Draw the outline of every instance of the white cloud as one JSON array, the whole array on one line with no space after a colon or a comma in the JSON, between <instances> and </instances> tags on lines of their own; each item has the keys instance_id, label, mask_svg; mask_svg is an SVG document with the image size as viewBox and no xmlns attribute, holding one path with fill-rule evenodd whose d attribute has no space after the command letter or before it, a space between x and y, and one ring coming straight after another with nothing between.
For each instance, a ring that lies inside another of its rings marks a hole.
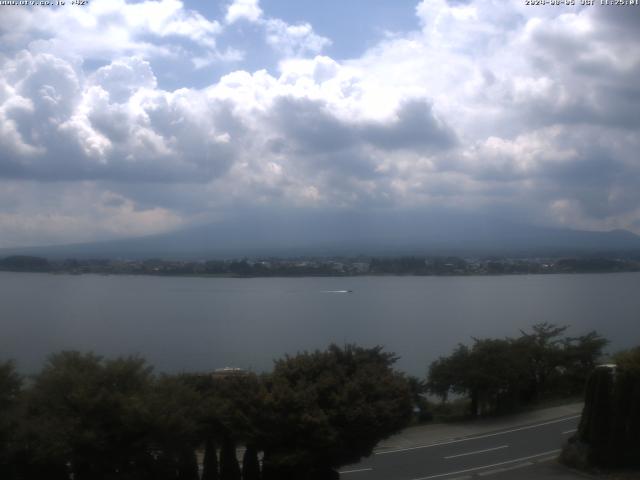
<instances>
[{"instance_id":1,"label":"white cloud","mask_svg":"<svg viewBox=\"0 0 640 480\"><path fill-rule=\"evenodd\" d=\"M232 24L240 20L246 20L250 22L257 22L262 16L262 11L259 5L259 0L234 0L228 7L225 19L228 24Z\"/></svg>"},{"instance_id":2,"label":"white cloud","mask_svg":"<svg viewBox=\"0 0 640 480\"><path fill-rule=\"evenodd\" d=\"M258 25L264 29L265 33L266 43L282 55L286 57L300 57L306 55L314 55L320 53L323 49L331 44L330 40L315 33L311 24L304 22L292 25L281 19L266 17L259 5L259 0L234 0L228 7L225 19L227 24L233 24L240 20L244 20Z\"/></svg>"},{"instance_id":3,"label":"white cloud","mask_svg":"<svg viewBox=\"0 0 640 480\"><path fill-rule=\"evenodd\" d=\"M59 9L15 17L17 31L3 36L11 47L0 60L0 176L27 182L95 182L88 204L116 227L136 217L141 230L155 231L197 215L233 210L234 205L317 206L326 208L431 207L501 209L508 203L540 220L592 228L634 228L640 219L640 166L637 161L640 56L613 42L620 36L637 37L634 23L608 9L525 9L516 2L480 0L450 4L444 0L424 0L416 8L422 29L385 39L358 58L340 62L320 53L330 41L316 34L310 24L291 25L263 14L257 2L233 2L226 13L228 25L245 18L263 30L268 44L283 56L277 72L236 70L200 89L187 87L168 92L159 86L147 54L170 54L176 46L164 41L177 36L205 49L191 60L199 69L215 61L238 61L243 54L231 46L221 54L214 45L222 27L175 2L112 3L93 2L90 9ZM19 222L20 213L0 210L4 222L15 231L33 228ZM119 209L111 210L100 203L105 190L124 198ZM109 63L92 71L75 56L103 56ZM60 210L60 223L72 223L73 209L53 201L51 215ZM67 52L60 47L73 33L82 41ZM26 49L13 49L29 32L36 40ZM82 210L80 223L88 232L89 215ZM47 223L33 208L27 218ZM67 183L64 196L73 190L73 183Z\"/></svg>"},{"instance_id":4,"label":"white cloud","mask_svg":"<svg viewBox=\"0 0 640 480\"><path fill-rule=\"evenodd\" d=\"M306 23L291 25L279 19L270 19L265 22L266 36L267 43L275 49L287 57L297 57L310 54L312 55L320 53L324 48L331 44L331 41L327 38L317 35L310 24Z\"/></svg>"},{"instance_id":5,"label":"white cloud","mask_svg":"<svg viewBox=\"0 0 640 480\"><path fill-rule=\"evenodd\" d=\"M80 60L93 59L110 59L120 56L136 55L144 57L156 55L164 56L176 54L176 48L162 41L173 38L185 40L204 48L215 49L217 37L223 30L219 22L209 20L199 13L185 8L180 0L148 0L132 4L124 0L94 0L85 8L7 9L9 14L0 21L0 39L5 49L20 50L27 46L31 51L39 53L47 52L63 58Z\"/></svg>"},{"instance_id":6,"label":"white cloud","mask_svg":"<svg viewBox=\"0 0 640 480\"><path fill-rule=\"evenodd\" d=\"M156 88L157 84L156 78L148 62L138 57L130 57L113 61L111 64L101 67L91 75L91 83L100 87L108 93L111 101L117 103L121 103L126 101L137 91L142 88L152 89Z\"/></svg>"},{"instance_id":7,"label":"white cloud","mask_svg":"<svg viewBox=\"0 0 640 480\"><path fill-rule=\"evenodd\" d=\"M0 141L14 144L15 153L0 164L0 169L21 177L48 179L99 178L120 180L201 181L223 173L233 158L233 148L224 140L231 117L221 103L210 104L202 92L187 89L171 93L157 89L155 77L148 63L136 57L116 60L87 77L79 75L68 62L46 54L32 55L25 51L14 60L5 62L0 68L5 77L14 78L17 71L22 77L0 105L7 124ZM16 105L27 106L17 110Z\"/></svg>"},{"instance_id":8,"label":"white cloud","mask_svg":"<svg viewBox=\"0 0 640 480\"><path fill-rule=\"evenodd\" d=\"M0 211L0 229L3 233L0 243L0 247L37 245L46 242L50 244L59 244L68 243L70 238L80 242L141 235L166 232L184 225L184 219L170 210L160 207L148 207L136 204L133 200L91 182L83 182L79 184L57 183L44 185L33 182L22 183L18 185L0 181L0 203L4 206Z\"/></svg>"}]
</instances>

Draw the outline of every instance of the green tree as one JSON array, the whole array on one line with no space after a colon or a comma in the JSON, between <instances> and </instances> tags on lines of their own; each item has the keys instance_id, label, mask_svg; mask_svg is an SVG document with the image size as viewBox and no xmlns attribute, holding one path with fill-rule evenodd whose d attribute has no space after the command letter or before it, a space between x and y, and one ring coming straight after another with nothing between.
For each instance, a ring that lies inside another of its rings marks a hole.
<instances>
[{"instance_id":1,"label":"green tree","mask_svg":"<svg viewBox=\"0 0 640 480\"><path fill-rule=\"evenodd\" d=\"M0 260L0 270L4 270L22 272L22 271L31 272L45 272L50 270L51 266L47 259L39 257L20 255L10 256Z\"/></svg>"},{"instance_id":2,"label":"green tree","mask_svg":"<svg viewBox=\"0 0 640 480\"><path fill-rule=\"evenodd\" d=\"M475 339L471 347L459 344L449 357L441 357L430 365L427 384L430 392L446 400L450 392L470 398L470 414L475 415L486 413L508 411L522 404L530 403L545 397L574 395L582 390L588 376L607 341L594 331L576 338L561 337L567 328L545 323L533 325L531 332L522 332L519 338L493 339Z\"/></svg>"},{"instance_id":3,"label":"green tree","mask_svg":"<svg viewBox=\"0 0 640 480\"><path fill-rule=\"evenodd\" d=\"M263 384L255 374L248 372L206 375L191 375L189 381L200 396L201 410L199 416L199 424L202 441L205 446L205 457L203 471L203 480L223 478L228 475L236 476L235 472L240 470L236 457L226 454L231 445L235 451L235 444L246 445L255 445L256 439L260 437L259 430L263 401L265 393ZM221 445L219 475L216 453L216 445Z\"/></svg>"},{"instance_id":4,"label":"green tree","mask_svg":"<svg viewBox=\"0 0 640 480\"><path fill-rule=\"evenodd\" d=\"M626 372L635 373L640 373L640 346L619 352L614 356L614 361L618 368Z\"/></svg>"},{"instance_id":5,"label":"green tree","mask_svg":"<svg viewBox=\"0 0 640 480\"><path fill-rule=\"evenodd\" d=\"M21 393L22 384L22 380L21 376L17 374L13 362L8 361L0 363L0 478L10 478L14 473L14 468L11 464L14 462L16 435L16 429L18 428L19 402L19 397Z\"/></svg>"},{"instance_id":6,"label":"green tree","mask_svg":"<svg viewBox=\"0 0 640 480\"><path fill-rule=\"evenodd\" d=\"M214 438L210 435L206 437L203 464L202 480L218 480L219 478L217 448Z\"/></svg>"},{"instance_id":7,"label":"green tree","mask_svg":"<svg viewBox=\"0 0 640 480\"><path fill-rule=\"evenodd\" d=\"M192 446L186 445L185 448L179 450L177 458L177 480L199 480L198 466L197 461L196 452Z\"/></svg>"},{"instance_id":8,"label":"green tree","mask_svg":"<svg viewBox=\"0 0 640 480\"><path fill-rule=\"evenodd\" d=\"M484 413L508 410L517 404L523 369L521 358L516 355L515 345L512 341L504 339L475 339L473 346L469 348L463 345L459 345L450 357L442 357L430 366L428 386L431 392L446 399L450 392L467 396L470 400L470 414L474 416Z\"/></svg>"},{"instance_id":9,"label":"green tree","mask_svg":"<svg viewBox=\"0 0 640 480\"><path fill-rule=\"evenodd\" d=\"M423 380L414 376L408 376L407 380L414 406L414 409L417 408L417 420L420 422L426 422L432 420L433 416L431 412L430 405L425 396L428 391L428 384Z\"/></svg>"},{"instance_id":10,"label":"green tree","mask_svg":"<svg viewBox=\"0 0 640 480\"><path fill-rule=\"evenodd\" d=\"M527 386L524 392L525 400L530 401L538 400L545 391L553 376L559 373L557 368L564 363L565 352L562 347L563 341L560 337L566 330L568 326L559 326L544 322L533 326L530 332L521 331L522 336L516 340L518 351L518 356L526 361L526 376Z\"/></svg>"},{"instance_id":11,"label":"green tree","mask_svg":"<svg viewBox=\"0 0 640 480\"><path fill-rule=\"evenodd\" d=\"M147 402L146 394L151 380L151 370L141 358L130 358L105 361L96 355L74 352L63 352L50 357L40 374L36 376L28 400L29 437L32 451L37 453L36 462L44 462L51 465L69 465L75 480L109 478L117 474L121 477L140 475L147 458L146 451L146 426L143 420Z\"/></svg>"},{"instance_id":12,"label":"green tree","mask_svg":"<svg viewBox=\"0 0 640 480\"><path fill-rule=\"evenodd\" d=\"M243 456L242 479L245 480L260 480L260 467L258 459L258 452L256 447L252 445L248 445Z\"/></svg>"},{"instance_id":13,"label":"green tree","mask_svg":"<svg viewBox=\"0 0 640 480\"><path fill-rule=\"evenodd\" d=\"M330 478L336 476L334 469L369 455L379 441L403 428L410 421L412 410L411 393L404 377L393 370L392 366L398 357L384 352L381 347L367 349L349 345L342 348L332 344L326 351L305 352L276 361L274 370L267 380L268 395L265 401L265 415L260 444L264 451L263 479L278 478L282 480L297 478Z\"/></svg>"},{"instance_id":14,"label":"green tree","mask_svg":"<svg viewBox=\"0 0 640 480\"><path fill-rule=\"evenodd\" d=\"M432 363L429 368L427 386L429 391L433 394L440 397L443 402L447 400L450 393L465 394L469 394L465 373L470 363L470 350L466 345L459 344L449 357L440 357Z\"/></svg>"},{"instance_id":15,"label":"green tree","mask_svg":"<svg viewBox=\"0 0 640 480\"><path fill-rule=\"evenodd\" d=\"M195 451L203 442L203 428L204 409L202 396L193 385L192 375L161 375L154 384L148 399L148 413L145 421L148 427L148 439L150 450L162 459L163 474L156 474L157 477L182 480L197 480L198 474L198 469Z\"/></svg>"},{"instance_id":16,"label":"green tree","mask_svg":"<svg viewBox=\"0 0 640 480\"><path fill-rule=\"evenodd\" d=\"M558 377L558 382L552 387L558 390L563 390L566 395L583 394L587 379L595 367L598 359L602 357L604 348L609 342L595 331L591 331L584 335L577 337L564 339L562 343L563 347L562 375Z\"/></svg>"},{"instance_id":17,"label":"green tree","mask_svg":"<svg viewBox=\"0 0 640 480\"><path fill-rule=\"evenodd\" d=\"M220 480L241 480L241 473L236 454L236 445L230 435L227 435L224 441L223 439L220 457Z\"/></svg>"},{"instance_id":18,"label":"green tree","mask_svg":"<svg viewBox=\"0 0 640 480\"><path fill-rule=\"evenodd\" d=\"M523 371L523 364L520 357L515 354L514 342L504 339L485 339L483 340L476 340L472 349L467 369L465 373L467 386L471 396L471 411L473 415L511 410L518 403Z\"/></svg>"}]
</instances>

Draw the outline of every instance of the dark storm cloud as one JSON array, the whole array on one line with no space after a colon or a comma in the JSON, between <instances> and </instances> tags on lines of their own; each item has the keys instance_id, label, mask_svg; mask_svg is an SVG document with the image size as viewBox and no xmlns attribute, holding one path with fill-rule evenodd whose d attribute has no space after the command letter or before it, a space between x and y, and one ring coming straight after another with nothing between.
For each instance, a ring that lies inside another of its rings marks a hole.
<instances>
[{"instance_id":1,"label":"dark storm cloud","mask_svg":"<svg viewBox=\"0 0 640 480\"><path fill-rule=\"evenodd\" d=\"M285 97L278 100L270 113L282 136L277 143L279 149L288 144L302 153L331 153L349 149L359 145L368 144L387 151L404 150L425 153L441 151L453 147L456 143L456 136L450 128L435 116L431 104L422 99L408 100L399 106L394 118L383 121L346 121L332 114L328 106L322 101Z\"/></svg>"},{"instance_id":2,"label":"dark storm cloud","mask_svg":"<svg viewBox=\"0 0 640 480\"><path fill-rule=\"evenodd\" d=\"M324 102L303 98L283 97L276 100L273 109L269 113L280 135L280 144L291 150L295 150L304 154L329 153L338 151L353 147L358 141L358 137L353 128L345 122L332 115Z\"/></svg>"},{"instance_id":3,"label":"dark storm cloud","mask_svg":"<svg viewBox=\"0 0 640 480\"><path fill-rule=\"evenodd\" d=\"M568 24L558 19L537 24L531 33L530 44L532 48L529 58L539 73L552 81L548 97L532 99L528 106L531 121L535 124L554 123L582 123L635 129L640 125L640 88L637 80L640 76L640 56L629 46L640 38L640 8L613 8L595 7L582 12L582 20L590 23L590 28L578 28L580 23Z\"/></svg>"},{"instance_id":4,"label":"dark storm cloud","mask_svg":"<svg viewBox=\"0 0 640 480\"><path fill-rule=\"evenodd\" d=\"M607 28L612 41L617 40L624 44L631 38L640 38L640 9L636 8L626 8L607 8L599 10L597 13L603 26Z\"/></svg>"},{"instance_id":5,"label":"dark storm cloud","mask_svg":"<svg viewBox=\"0 0 640 480\"><path fill-rule=\"evenodd\" d=\"M420 98L419 100L409 100L400 106L397 112L395 120L390 122L367 123L361 127L361 136L368 142L385 150L414 150L422 153L435 152L453 147L457 142L454 132L435 116L431 104Z\"/></svg>"}]
</instances>

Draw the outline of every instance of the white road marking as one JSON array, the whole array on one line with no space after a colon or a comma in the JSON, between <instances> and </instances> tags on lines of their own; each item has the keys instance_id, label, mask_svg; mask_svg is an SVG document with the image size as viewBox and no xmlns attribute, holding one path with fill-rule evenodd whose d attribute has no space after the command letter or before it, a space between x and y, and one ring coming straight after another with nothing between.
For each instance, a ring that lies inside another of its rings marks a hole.
<instances>
[{"instance_id":1,"label":"white road marking","mask_svg":"<svg viewBox=\"0 0 640 480\"><path fill-rule=\"evenodd\" d=\"M554 454L554 455L548 457L536 459L534 462L535 463L540 463L557 460L557 455Z\"/></svg>"},{"instance_id":2,"label":"white road marking","mask_svg":"<svg viewBox=\"0 0 640 480\"><path fill-rule=\"evenodd\" d=\"M533 462L528 461L523 463L512 466L498 468L477 473L478 477L482 477L499 473L516 470L522 468L534 465Z\"/></svg>"},{"instance_id":3,"label":"white road marking","mask_svg":"<svg viewBox=\"0 0 640 480\"><path fill-rule=\"evenodd\" d=\"M562 435L564 435L576 432L578 430L576 429L573 429L569 430L562 432Z\"/></svg>"},{"instance_id":4,"label":"white road marking","mask_svg":"<svg viewBox=\"0 0 640 480\"><path fill-rule=\"evenodd\" d=\"M518 431L526 430L548 425L580 418L581 415L576 415L567 417L534 425L526 426L484 435L475 436L454 440L407 448L376 452L375 455L382 455L422 449L445 445L486 438L510 433Z\"/></svg>"},{"instance_id":5,"label":"white road marking","mask_svg":"<svg viewBox=\"0 0 640 480\"><path fill-rule=\"evenodd\" d=\"M503 445L501 446L495 447L476 451L465 453L454 455L449 456L445 456L444 459L449 459L461 457L471 455L488 452L502 449L510 447L507 445Z\"/></svg>"},{"instance_id":6,"label":"white road marking","mask_svg":"<svg viewBox=\"0 0 640 480\"><path fill-rule=\"evenodd\" d=\"M552 454L560 452L560 448L555 450L549 451L516 459L482 466L451 472L429 476L412 479L413 480L426 480L464 473L479 470L485 469L517 462L524 461L534 458Z\"/></svg>"},{"instance_id":7,"label":"white road marking","mask_svg":"<svg viewBox=\"0 0 640 480\"><path fill-rule=\"evenodd\" d=\"M343 471L339 471L340 474L359 473L358 472L372 471L374 469L370 468L362 468L364 469L359 469Z\"/></svg>"}]
</instances>

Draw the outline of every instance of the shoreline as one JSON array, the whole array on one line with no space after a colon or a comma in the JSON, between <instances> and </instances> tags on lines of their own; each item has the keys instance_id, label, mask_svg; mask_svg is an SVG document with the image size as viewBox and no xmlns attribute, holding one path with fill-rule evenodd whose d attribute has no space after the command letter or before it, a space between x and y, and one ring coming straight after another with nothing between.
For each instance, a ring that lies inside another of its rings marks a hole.
<instances>
[{"instance_id":1,"label":"shoreline","mask_svg":"<svg viewBox=\"0 0 640 480\"><path fill-rule=\"evenodd\" d=\"M7 270L0 269L0 273L37 274L42 274L68 276L120 276L143 277L172 278L215 278L238 279L277 278L345 278L374 277L433 277L440 278L507 277L573 275L622 274L640 273L640 269L628 270L593 271L563 271L529 272L489 273L441 273L437 274L401 273L374 273L350 274L345 273L325 274L282 274L248 275L226 274L170 273L130 272L111 272L89 271L84 272L62 271L41 271Z\"/></svg>"}]
</instances>

